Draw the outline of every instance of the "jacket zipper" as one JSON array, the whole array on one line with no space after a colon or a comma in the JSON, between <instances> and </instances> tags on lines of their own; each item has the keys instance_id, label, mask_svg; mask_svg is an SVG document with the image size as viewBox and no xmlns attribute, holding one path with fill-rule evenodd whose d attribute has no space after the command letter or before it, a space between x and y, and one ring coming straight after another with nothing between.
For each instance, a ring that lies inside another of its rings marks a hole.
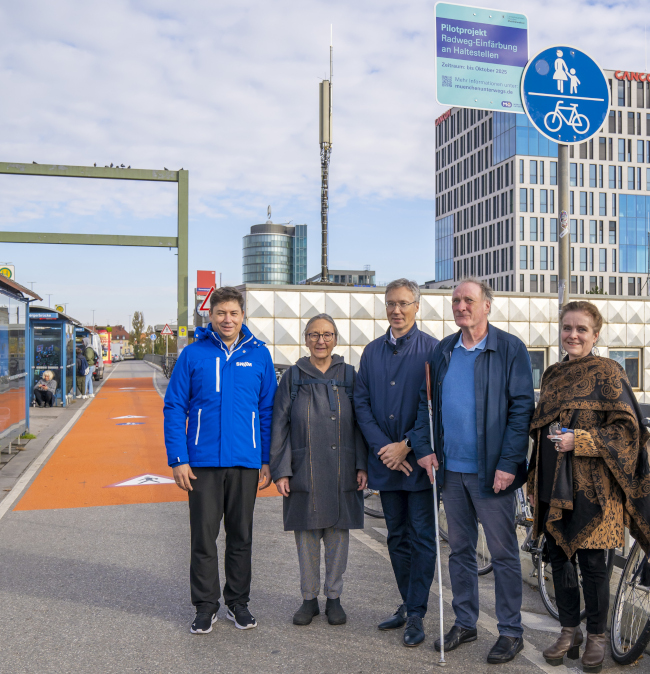
<instances>
[{"instance_id":1,"label":"jacket zipper","mask_svg":"<svg viewBox=\"0 0 650 674\"><path fill-rule=\"evenodd\" d=\"M220 392L220 358L216 358L216 392Z\"/></svg>"},{"instance_id":2,"label":"jacket zipper","mask_svg":"<svg viewBox=\"0 0 650 674\"><path fill-rule=\"evenodd\" d=\"M252 415L252 431L253 447L256 448L255 428L255 412L253 412Z\"/></svg>"},{"instance_id":3,"label":"jacket zipper","mask_svg":"<svg viewBox=\"0 0 650 674\"><path fill-rule=\"evenodd\" d=\"M198 422L196 435L195 442L195 446L198 445L199 436L200 430L200 422L202 409L198 409Z\"/></svg>"},{"instance_id":4,"label":"jacket zipper","mask_svg":"<svg viewBox=\"0 0 650 674\"><path fill-rule=\"evenodd\" d=\"M308 442L309 459L310 469L310 489L312 497L312 508L313 512L316 512L315 494L313 478L312 450L311 445L311 433L310 416L312 393L312 388L310 385L310 390L308 403L307 418Z\"/></svg>"}]
</instances>

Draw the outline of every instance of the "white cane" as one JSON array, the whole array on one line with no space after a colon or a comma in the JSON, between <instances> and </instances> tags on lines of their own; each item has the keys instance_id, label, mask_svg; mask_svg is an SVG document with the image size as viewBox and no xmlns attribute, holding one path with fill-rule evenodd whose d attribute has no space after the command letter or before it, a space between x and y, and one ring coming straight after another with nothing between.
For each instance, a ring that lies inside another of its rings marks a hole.
<instances>
[{"instance_id":1,"label":"white cane","mask_svg":"<svg viewBox=\"0 0 650 674\"><path fill-rule=\"evenodd\" d=\"M444 657L444 635L443 602L441 566L440 544L439 527L439 516L436 477L436 469L432 464L433 479L434 505L436 546L437 568L439 591L440 636L440 655L439 666L445 666L446 664ZM435 455L433 427L433 414L431 384L430 367L428 361L425 364L425 371L427 390L427 395L429 418L431 448Z\"/></svg>"}]
</instances>

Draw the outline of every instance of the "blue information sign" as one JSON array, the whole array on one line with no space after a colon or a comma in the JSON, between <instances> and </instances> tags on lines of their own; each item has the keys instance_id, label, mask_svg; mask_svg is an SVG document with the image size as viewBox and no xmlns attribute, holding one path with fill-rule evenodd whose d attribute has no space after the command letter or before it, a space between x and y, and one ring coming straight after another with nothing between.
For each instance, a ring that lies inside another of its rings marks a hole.
<instances>
[{"instance_id":1,"label":"blue information sign","mask_svg":"<svg viewBox=\"0 0 650 674\"><path fill-rule=\"evenodd\" d=\"M521 82L521 93L526 114L538 131L553 141L566 144L581 143L598 133L607 117L610 104L610 93L607 80L598 64L584 52L574 47L561 45L547 48L531 58L524 71Z\"/></svg>"},{"instance_id":2,"label":"blue information sign","mask_svg":"<svg viewBox=\"0 0 650 674\"><path fill-rule=\"evenodd\" d=\"M524 113L520 90L520 80L528 58L528 18L523 14L460 5L447 2L438 2L435 6L436 28L436 100L443 105Z\"/></svg>"}]
</instances>

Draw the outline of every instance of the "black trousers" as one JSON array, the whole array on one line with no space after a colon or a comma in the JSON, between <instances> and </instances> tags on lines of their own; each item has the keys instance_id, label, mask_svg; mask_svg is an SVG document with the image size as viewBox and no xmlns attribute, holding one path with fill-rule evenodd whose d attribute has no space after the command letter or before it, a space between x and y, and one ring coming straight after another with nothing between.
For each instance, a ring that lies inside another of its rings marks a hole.
<instances>
[{"instance_id":1,"label":"black trousers","mask_svg":"<svg viewBox=\"0 0 650 674\"><path fill-rule=\"evenodd\" d=\"M587 632L591 634L603 634L605 630L610 598L609 583L605 554L605 550L591 549L579 549L571 560L575 570L576 556L578 561L582 578L582 588L587 618ZM568 559L567 555L556 542L552 535L545 530L547 544L552 567L552 571L560 622L563 627L577 627L580 623L580 587L568 588L563 586L563 568Z\"/></svg>"},{"instance_id":2,"label":"black trousers","mask_svg":"<svg viewBox=\"0 0 650 674\"><path fill-rule=\"evenodd\" d=\"M53 396L51 392L38 389L37 388L34 392L36 402L40 405L44 404L48 406L52 406L53 400Z\"/></svg>"},{"instance_id":3,"label":"black trousers","mask_svg":"<svg viewBox=\"0 0 650 674\"><path fill-rule=\"evenodd\" d=\"M192 481L193 490L189 492L189 501L191 536L191 558L190 573L191 599L198 612L213 612L218 610L221 595L218 562L217 539L223 517L226 540L224 563L226 580L223 592L224 602L229 606L248 603L250 594L253 514L257 491L259 475L258 469L236 468L192 468L197 479Z\"/></svg>"}]
</instances>

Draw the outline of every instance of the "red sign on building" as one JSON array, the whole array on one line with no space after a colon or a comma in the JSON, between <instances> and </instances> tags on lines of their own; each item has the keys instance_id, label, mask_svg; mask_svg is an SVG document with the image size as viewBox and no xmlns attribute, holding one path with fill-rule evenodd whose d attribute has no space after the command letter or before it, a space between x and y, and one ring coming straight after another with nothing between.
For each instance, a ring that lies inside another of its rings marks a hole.
<instances>
[{"instance_id":1,"label":"red sign on building","mask_svg":"<svg viewBox=\"0 0 650 674\"><path fill-rule=\"evenodd\" d=\"M650 81L649 77L647 73L634 72L622 71L617 71L613 74L617 80L639 81L643 82L646 81Z\"/></svg>"},{"instance_id":2,"label":"red sign on building","mask_svg":"<svg viewBox=\"0 0 650 674\"><path fill-rule=\"evenodd\" d=\"M197 295L206 296L215 285L215 271L197 270L197 280L196 287Z\"/></svg>"}]
</instances>

